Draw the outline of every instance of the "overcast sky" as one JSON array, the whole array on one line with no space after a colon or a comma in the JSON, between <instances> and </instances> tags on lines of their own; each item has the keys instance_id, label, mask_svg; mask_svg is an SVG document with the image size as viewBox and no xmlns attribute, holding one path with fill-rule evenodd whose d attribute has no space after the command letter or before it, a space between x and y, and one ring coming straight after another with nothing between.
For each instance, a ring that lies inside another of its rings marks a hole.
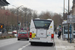
<instances>
[{"instance_id":1,"label":"overcast sky","mask_svg":"<svg viewBox=\"0 0 75 50\"><path fill-rule=\"evenodd\" d=\"M49 11L55 13L62 13L63 11L63 0L6 0L11 4L7 7L14 7L10 5L15 5L17 7L23 5L25 7L35 10L39 13L43 11ZM67 10L68 6L68 0L65 0L66 2L65 1L66 5L65 3L66 6L65 6ZM74 0L70 0L70 8L72 8L72 3L73 5L72 1Z\"/></svg>"}]
</instances>

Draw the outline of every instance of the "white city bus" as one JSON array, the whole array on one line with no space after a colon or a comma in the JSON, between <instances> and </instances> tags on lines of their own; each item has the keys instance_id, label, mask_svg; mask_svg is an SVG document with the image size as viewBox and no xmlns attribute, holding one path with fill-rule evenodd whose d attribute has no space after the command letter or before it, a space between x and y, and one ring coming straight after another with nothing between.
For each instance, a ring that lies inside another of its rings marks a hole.
<instances>
[{"instance_id":1,"label":"white city bus","mask_svg":"<svg viewBox=\"0 0 75 50\"><path fill-rule=\"evenodd\" d=\"M47 20L36 18L38 19L31 19L30 28L30 32L29 41L31 44L32 46L33 44L38 42L39 43L48 43L53 44L54 42L54 21L51 19L47 19Z\"/></svg>"}]
</instances>

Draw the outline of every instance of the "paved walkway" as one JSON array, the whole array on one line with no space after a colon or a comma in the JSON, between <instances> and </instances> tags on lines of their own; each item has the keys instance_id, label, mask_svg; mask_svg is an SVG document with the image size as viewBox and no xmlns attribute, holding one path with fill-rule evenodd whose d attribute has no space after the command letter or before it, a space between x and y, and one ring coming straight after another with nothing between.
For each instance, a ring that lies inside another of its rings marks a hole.
<instances>
[{"instance_id":1,"label":"paved walkway","mask_svg":"<svg viewBox=\"0 0 75 50\"><path fill-rule=\"evenodd\" d=\"M58 39L56 34L55 36L55 44L56 50L75 50L75 43L70 43L66 40L63 41L62 39Z\"/></svg>"}]
</instances>

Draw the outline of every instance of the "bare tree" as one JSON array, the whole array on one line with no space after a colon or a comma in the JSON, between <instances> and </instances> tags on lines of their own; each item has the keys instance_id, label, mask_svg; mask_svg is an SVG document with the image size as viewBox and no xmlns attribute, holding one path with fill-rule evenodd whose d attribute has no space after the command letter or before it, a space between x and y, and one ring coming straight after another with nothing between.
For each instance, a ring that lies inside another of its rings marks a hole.
<instances>
[{"instance_id":1,"label":"bare tree","mask_svg":"<svg viewBox=\"0 0 75 50\"><path fill-rule=\"evenodd\" d=\"M60 14L55 13L52 19L54 20L54 21L55 26L59 26L57 25L62 24L62 18Z\"/></svg>"},{"instance_id":2,"label":"bare tree","mask_svg":"<svg viewBox=\"0 0 75 50\"><path fill-rule=\"evenodd\" d=\"M39 17L42 19L51 19L51 15L50 12L42 12Z\"/></svg>"}]
</instances>

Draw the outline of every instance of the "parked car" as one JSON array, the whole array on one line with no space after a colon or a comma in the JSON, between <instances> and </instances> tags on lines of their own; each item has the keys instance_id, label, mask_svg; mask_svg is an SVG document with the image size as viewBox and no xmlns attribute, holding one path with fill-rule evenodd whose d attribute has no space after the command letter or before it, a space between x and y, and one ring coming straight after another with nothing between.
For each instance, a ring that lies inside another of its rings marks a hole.
<instances>
[{"instance_id":1,"label":"parked car","mask_svg":"<svg viewBox=\"0 0 75 50\"><path fill-rule=\"evenodd\" d=\"M3 33L1 32L0 32L1 35Z\"/></svg>"},{"instance_id":2,"label":"parked car","mask_svg":"<svg viewBox=\"0 0 75 50\"><path fill-rule=\"evenodd\" d=\"M15 30L11 33L13 34L17 34L17 30Z\"/></svg>"},{"instance_id":3,"label":"parked car","mask_svg":"<svg viewBox=\"0 0 75 50\"><path fill-rule=\"evenodd\" d=\"M29 40L29 38L28 31L24 30L21 30L18 34L18 40L23 39Z\"/></svg>"}]
</instances>

